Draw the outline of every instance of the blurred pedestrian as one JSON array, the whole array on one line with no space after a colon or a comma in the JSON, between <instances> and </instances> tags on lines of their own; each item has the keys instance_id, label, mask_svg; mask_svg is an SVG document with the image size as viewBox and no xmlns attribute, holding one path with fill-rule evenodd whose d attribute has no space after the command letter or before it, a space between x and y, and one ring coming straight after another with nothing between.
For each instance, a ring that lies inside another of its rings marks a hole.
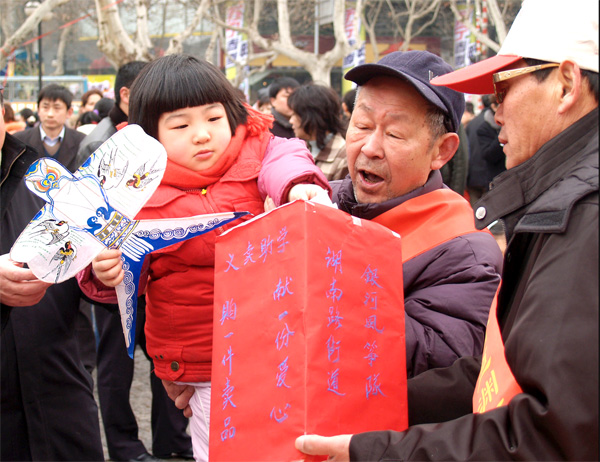
<instances>
[{"instance_id":1,"label":"blurred pedestrian","mask_svg":"<svg viewBox=\"0 0 600 462\"><path fill-rule=\"evenodd\" d=\"M287 100L292 91L299 86L298 81L290 77L282 77L273 81L269 87L269 93L271 105L271 112L275 119L272 127L270 131L276 136L287 138L291 138L295 137L294 131L289 120L292 114L291 110L287 103Z\"/></svg>"},{"instance_id":2,"label":"blurred pedestrian","mask_svg":"<svg viewBox=\"0 0 600 462\"><path fill-rule=\"evenodd\" d=\"M468 101L467 101L465 105L465 111L461 120L461 123L464 127L466 129L470 121L475 117L474 110L474 106L472 102Z\"/></svg>"},{"instance_id":3,"label":"blurred pedestrian","mask_svg":"<svg viewBox=\"0 0 600 462\"><path fill-rule=\"evenodd\" d=\"M4 101L4 114L3 118L6 132L10 134L14 134L14 133L25 129L26 123L21 120L17 120L13 109L10 103Z\"/></svg>"},{"instance_id":4,"label":"blurred pedestrian","mask_svg":"<svg viewBox=\"0 0 600 462\"><path fill-rule=\"evenodd\" d=\"M469 146L469 162L467 182L467 188L470 201L473 206L489 189L489 185L494 177L506 170L505 157L502 146L498 140L499 126L494 119L498 106L495 95L491 94L482 96L484 108L470 123L467 129L467 134Z\"/></svg>"},{"instance_id":5,"label":"blurred pedestrian","mask_svg":"<svg viewBox=\"0 0 600 462\"><path fill-rule=\"evenodd\" d=\"M93 110L95 105L103 96L103 94L101 90L94 88L87 91L82 95L81 99L81 103L78 109L77 113L74 113L69 120L69 127L76 128L81 125L80 119L84 113L89 112Z\"/></svg>"},{"instance_id":6,"label":"blurred pedestrian","mask_svg":"<svg viewBox=\"0 0 600 462\"><path fill-rule=\"evenodd\" d=\"M32 128L39 122L39 119L36 113L31 109L27 107L22 109L19 113L21 117L21 118L26 124L25 130Z\"/></svg>"},{"instance_id":7,"label":"blurred pedestrian","mask_svg":"<svg viewBox=\"0 0 600 462\"><path fill-rule=\"evenodd\" d=\"M49 84L40 91L38 98L37 107L40 123L38 127L32 130L26 130L15 133L15 137L37 150L42 157L54 157L71 171L75 171L79 165L75 162L80 141L86 136L67 126L67 122L73 111L72 105L73 95L66 87L55 84Z\"/></svg>"},{"instance_id":8,"label":"blurred pedestrian","mask_svg":"<svg viewBox=\"0 0 600 462\"><path fill-rule=\"evenodd\" d=\"M293 91L288 98L288 105L292 111L290 120L295 136L307 142L316 164L330 181L344 178L348 173L348 168L346 156L346 143L342 135L345 131L344 124L341 118L341 107L339 95L330 87L313 83L309 83L300 86Z\"/></svg>"}]
</instances>

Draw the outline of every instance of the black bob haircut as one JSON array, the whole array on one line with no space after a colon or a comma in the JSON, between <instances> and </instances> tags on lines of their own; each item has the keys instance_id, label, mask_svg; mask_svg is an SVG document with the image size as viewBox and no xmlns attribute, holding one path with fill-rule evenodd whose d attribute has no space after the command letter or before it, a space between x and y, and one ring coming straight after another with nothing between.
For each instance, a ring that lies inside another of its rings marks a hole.
<instances>
[{"instance_id":1,"label":"black bob haircut","mask_svg":"<svg viewBox=\"0 0 600 462\"><path fill-rule=\"evenodd\" d=\"M301 127L305 133L316 136L317 145L320 149L324 149L326 136L330 132L335 134L344 132L344 126L341 117L341 103L340 98L336 92L330 87L311 82L300 86L291 93L288 98L288 105L300 119L300 123Z\"/></svg>"},{"instance_id":2,"label":"black bob haircut","mask_svg":"<svg viewBox=\"0 0 600 462\"><path fill-rule=\"evenodd\" d=\"M238 125L246 123L248 112L236 90L217 67L206 61L184 54L173 54L158 58L146 65L141 71L130 88L129 113L128 122L140 125L148 135L158 139L158 121L162 114L183 108L192 107L215 103L220 103L224 106L233 137Z\"/></svg>"},{"instance_id":3,"label":"black bob haircut","mask_svg":"<svg viewBox=\"0 0 600 462\"><path fill-rule=\"evenodd\" d=\"M59 100L65 103L67 110L71 108L73 98L73 94L65 87L57 84L49 84L41 89L39 93L37 102L38 108L42 100L46 99L52 102Z\"/></svg>"}]
</instances>

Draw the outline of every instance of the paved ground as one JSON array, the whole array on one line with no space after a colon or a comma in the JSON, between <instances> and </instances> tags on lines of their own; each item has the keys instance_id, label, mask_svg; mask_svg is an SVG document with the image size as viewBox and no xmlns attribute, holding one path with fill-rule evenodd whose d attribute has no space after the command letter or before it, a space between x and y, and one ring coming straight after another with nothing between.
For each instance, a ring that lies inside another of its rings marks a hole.
<instances>
[{"instance_id":1,"label":"paved ground","mask_svg":"<svg viewBox=\"0 0 600 462\"><path fill-rule=\"evenodd\" d=\"M147 450L151 453L152 443L152 439L150 423L151 403L151 392L149 378L150 364L139 347L137 347L134 356L135 365L133 381L130 396L130 401L136 417L139 429L139 438L144 444ZM101 429L105 460L109 460L108 452L106 446L104 431L101 422ZM169 459L171 461L176 462L180 459ZM94 383L96 383L95 370L94 372ZM98 403L97 392L95 389L96 399Z\"/></svg>"}]
</instances>

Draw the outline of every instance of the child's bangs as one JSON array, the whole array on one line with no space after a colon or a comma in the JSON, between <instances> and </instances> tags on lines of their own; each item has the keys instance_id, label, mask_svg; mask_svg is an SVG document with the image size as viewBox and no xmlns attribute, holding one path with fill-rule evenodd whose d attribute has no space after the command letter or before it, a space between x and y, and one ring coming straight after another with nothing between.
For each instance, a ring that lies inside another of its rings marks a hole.
<instances>
[{"instance_id":1,"label":"child's bangs","mask_svg":"<svg viewBox=\"0 0 600 462\"><path fill-rule=\"evenodd\" d=\"M231 98L230 92L228 92L221 76L215 76L211 69L201 65L196 66L186 66L178 72L173 72L163 83L162 87L164 91L162 100L159 104L164 110L160 112L170 112L181 108L190 107L194 107L219 102L225 105Z\"/></svg>"}]
</instances>

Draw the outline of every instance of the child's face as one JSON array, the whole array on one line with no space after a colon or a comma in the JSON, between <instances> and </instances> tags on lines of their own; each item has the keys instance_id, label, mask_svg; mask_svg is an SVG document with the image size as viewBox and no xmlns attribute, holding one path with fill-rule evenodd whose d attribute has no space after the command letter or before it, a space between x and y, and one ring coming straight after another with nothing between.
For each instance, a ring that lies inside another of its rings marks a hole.
<instances>
[{"instance_id":1,"label":"child's face","mask_svg":"<svg viewBox=\"0 0 600 462\"><path fill-rule=\"evenodd\" d=\"M184 108L162 114L159 119L158 126L158 139L165 148L169 159L174 162L195 172L206 170L214 165L226 149L232 137L229 123L224 106L219 102L200 106Z\"/></svg>"}]
</instances>

